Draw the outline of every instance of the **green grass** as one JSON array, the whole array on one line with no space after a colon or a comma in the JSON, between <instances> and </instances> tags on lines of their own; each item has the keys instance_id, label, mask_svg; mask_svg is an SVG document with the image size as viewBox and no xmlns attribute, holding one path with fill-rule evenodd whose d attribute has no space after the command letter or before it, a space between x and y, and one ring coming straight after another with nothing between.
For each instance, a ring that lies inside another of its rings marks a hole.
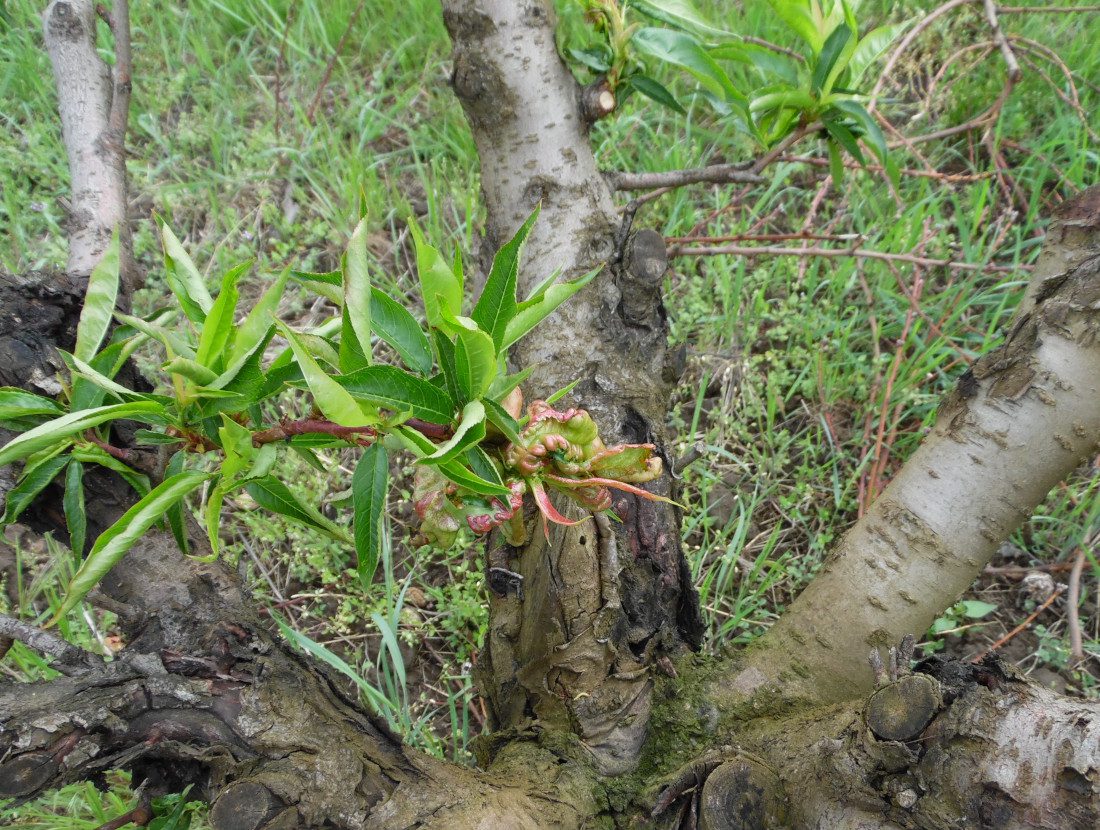
<instances>
[{"instance_id":1,"label":"green grass","mask_svg":"<svg viewBox=\"0 0 1100 830\"><path fill-rule=\"evenodd\" d=\"M164 214L201 267L213 273L247 258L257 259L253 292L284 265L320 270L334 267L363 202L368 210L375 278L393 292L408 291L410 274L405 218L414 211L435 241L472 253L483 218L474 145L446 81L450 50L435 0L372 0L353 23L312 122L306 117L357 1L194 0L185 6L134 4L135 87L129 143L137 258L149 277L137 305L146 310L165 301L150 214ZM684 545L703 603L712 649L758 637L814 574L829 546L856 517L876 474L885 484L934 419L936 402L1012 313L1026 277L849 259L711 257L675 259L665 285L674 347L686 346L689 365L676 391L671 423L678 452L700 445L704 454L684 475ZM1019 191L996 179L987 146L962 137L919 145L933 169L982 178L961 183L903 176L896 202L880 175L851 171L838 191L820 168L780 163L737 203L730 188L700 186L672 192L644 208L636 221L672 237L686 235L714 211L709 236L812 231L858 235L874 250L1005 266L1032 264L1050 206L1098 178L1100 151L1088 132L1100 130L1099 15L1007 16L1006 30L1052 47L1071 70L1087 124L1028 65L992 136ZM301 635L328 648L382 698L374 704L419 747L461 761L485 714L472 690L471 669L487 624L479 550L429 555L408 546L409 507L399 495L390 508L392 540L377 592L364 594L350 570L352 553L320 536L249 510L242 499L226 529L230 549L264 601L273 605ZM41 48L38 1L14 0L0 12L0 238L0 267L15 272L64 264L67 174L48 62ZM754 149L697 98L685 118L637 100L593 131L599 159L607 169L658 170L743 159ZM925 35L895 74L903 82L883 109L911 135L954 124L984 109L999 87L1001 69L996 51L977 71L949 73L933 106L919 117L921 92L947 54L986 35L980 7L972 7ZM1026 552L1022 563L1063 563L1100 525L1100 475L1086 468L1045 503L1013 543ZM1095 695L1094 675L1068 666L1064 608L1055 607L1025 641L1024 666L1061 672L1071 688ZM975 586L998 610L963 645L976 651L1021 620L1036 606L1008 579ZM329 452L324 476L302 463L282 472L290 485L321 500L348 487L354 455ZM784 43L790 40L761 0L750 0L734 11L714 0L711 15L729 28ZM871 22L912 17L931 3L867 1L859 14ZM20 605L29 619L50 613L59 583L56 572ZM1086 572L1082 624L1095 654L1097 562ZM50 673L41 659L17 647L2 667L29 680ZM310 304L291 296L281 312L308 320ZM69 634L90 644L96 637L80 613ZM898 164L919 169L924 161L900 149ZM689 85L666 72L668 84L687 94ZM1042 67L1069 94L1058 67ZM820 155L822 148L808 140L798 152ZM920 300L909 300L919 276Z\"/></svg>"}]
</instances>

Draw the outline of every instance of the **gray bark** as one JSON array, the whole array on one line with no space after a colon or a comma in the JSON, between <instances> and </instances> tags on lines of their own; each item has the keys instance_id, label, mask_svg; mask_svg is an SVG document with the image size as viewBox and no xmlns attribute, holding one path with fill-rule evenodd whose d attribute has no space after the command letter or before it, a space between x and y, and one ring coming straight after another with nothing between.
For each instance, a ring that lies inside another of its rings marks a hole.
<instances>
[{"instance_id":1,"label":"gray bark","mask_svg":"<svg viewBox=\"0 0 1100 830\"><path fill-rule=\"evenodd\" d=\"M1007 327L1003 344L978 360L942 403L934 429L860 521L839 542L820 573L756 647L731 685L741 694L772 684L783 685L783 695L836 701L864 691L872 680L864 662L868 650L927 630L934 618L966 591L999 546L1032 512L1054 486L1100 449L1100 189L1093 188L1064 204L1055 215L1025 299Z\"/></svg>"},{"instance_id":2,"label":"gray bark","mask_svg":"<svg viewBox=\"0 0 1100 830\"><path fill-rule=\"evenodd\" d=\"M116 228L120 229L122 244L122 272L126 288L133 288L134 271L127 218L127 185L124 142L130 95L130 37L128 8L126 0L115 0L111 23L116 43L116 62L113 70L100 57L96 48L96 13L94 0L53 0L43 14L44 36L57 87L63 139L68 157L71 182L68 235L70 247L67 268L70 274L87 276L99 261Z\"/></svg>"}]
</instances>

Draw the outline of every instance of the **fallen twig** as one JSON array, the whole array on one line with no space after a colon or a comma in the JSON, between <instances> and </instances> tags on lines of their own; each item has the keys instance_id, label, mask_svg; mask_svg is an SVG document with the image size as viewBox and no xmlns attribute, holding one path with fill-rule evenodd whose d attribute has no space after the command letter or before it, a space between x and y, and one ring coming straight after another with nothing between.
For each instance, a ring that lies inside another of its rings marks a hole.
<instances>
[{"instance_id":1,"label":"fallen twig","mask_svg":"<svg viewBox=\"0 0 1100 830\"><path fill-rule=\"evenodd\" d=\"M986 649L971 658L971 663L978 663L989 653L1000 648L1024 630L1065 591L1065 587L1059 587L1021 623Z\"/></svg>"},{"instance_id":2,"label":"fallen twig","mask_svg":"<svg viewBox=\"0 0 1100 830\"><path fill-rule=\"evenodd\" d=\"M1018 82L1023 75L1016 57L1009 42L1000 26L997 7L994 0L983 0L984 10L995 41L999 47L1008 69L1008 74L1013 83Z\"/></svg>"},{"instance_id":3,"label":"fallen twig","mask_svg":"<svg viewBox=\"0 0 1100 830\"><path fill-rule=\"evenodd\" d=\"M817 247L797 248L783 248L771 246L750 246L724 245L709 247L690 247L674 246L669 251L669 256L715 256L724 255L747 256L788 256L851 257L908 263L921 266L990 273L1007 273L1032 270L1030 265L1009 266L985 265L905 254L877 251L860 248L848 249L834 249Z\"/></svg>"},{"instance_id":4,"label":"fallen twig","mask_svg":"<svg viewBox=\"0 0 1100 830\"><path fill-rule=\"evenodd\" d=\"M1086 659L1083 648L1081 627L1078 608L1080 597L1080 584L1086 557L1084 544L1077 549L1069 579L1067 603L1067 617L1070 646L1070 655L1074 663L1078 663Z\"/></svg>"}]
</instances>

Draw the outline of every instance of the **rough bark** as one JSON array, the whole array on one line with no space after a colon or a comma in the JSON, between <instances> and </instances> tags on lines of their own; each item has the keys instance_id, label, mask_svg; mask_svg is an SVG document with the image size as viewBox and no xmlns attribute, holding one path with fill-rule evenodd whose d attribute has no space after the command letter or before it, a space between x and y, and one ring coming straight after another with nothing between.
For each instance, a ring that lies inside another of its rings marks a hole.
<instances>
[{"instance_id":1,"label":"rough bark","mask_svg":"<svg viewBox=\"0 0 1100 830\"><path fill-rule=\"evenodd\" d=\"M526 245L520 289L525 291L559 268L567 278L603 265L599 278L559 311L539 335L522 342L513 353L519 365L537 367L526 390L535 398L578 380L569 401L592 412L607 442L655 442L663 454L670 383L678 374L665 351L667 328L659 291L666 264L663 241L653 231L637 233L617 262L620 221L589 144L582 90L556 53L551 3L502 0L444 0L444 19L454 43L454 89L464 108L478 148L490 240L497 244L507 239L539 203L543 209ZM491 626L480 672L498 730L561 730L578 734L607 773L630 769L646 733L653 662L697 642L701 631L696 600L679 544L679 519L672 507L620 496L613 507L624 521L620 528L589 522L568 530L556 529L547 544L537 528L525 550L497 549L489 563L520 574L524 590L503 592L491 602ZM668 477L653 488L667 495Z\"/></svg>"},{"instance_id":2,"label":"rough bark","mask_svg":"<svg viewBox=\"0 0 1100 830\"><path fill-rule=\"evenodd\" d=\"M1064 204L1055 215L1025 299L1007 327L1003 344L981 357L942 402L934 429L865 515L834 548L823 569L752 652L731 687L741 694L778 682L786 696L804 695L820 700L839 700L865 690L872 679L863 662L868 650L927 630L933 619L967 589L998 547L1032 512L1054 485L1100 449L1100 188L1092 188Z\"/></svg>"},{"instance_id":3,"label":"rough bark","mask_svg":"<svg viewBox=\"0 0 1100 830\"><path fill-rule=\"evenodd\" d=\"M123 281L131 289L135 278L127 216L127 184L124 143L130 96L130 30L127 0L115 0L110 22L115 38L115 65L110 68L99 56L96 45L96 3L92 0L53 0L43 14L44 36L56 80L63 138L68 158L71 182L68 228L70 246L67 273L87 276L98 262L116 228L120 228Z\"/></svg>"}]
</instances>

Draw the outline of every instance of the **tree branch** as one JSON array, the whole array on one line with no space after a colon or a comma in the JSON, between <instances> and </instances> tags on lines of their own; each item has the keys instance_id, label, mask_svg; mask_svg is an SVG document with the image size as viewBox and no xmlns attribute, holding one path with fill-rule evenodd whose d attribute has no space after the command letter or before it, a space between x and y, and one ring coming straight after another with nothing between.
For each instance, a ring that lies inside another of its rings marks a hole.
<instances>
[{"instance_id":1,"label":"tree branch","mask_svg":"<svg viewBox=\"0 0 1100 830\"><path fill-rule=\"evenodd\" d=\"M751 171L753 161L734 164L722 164L703 167L668 171L634 173L624 172L613 172L605 174L611 187L618 191L628 191L658 188L678 187L698 183L714 183L718 184L739 183L753 184L763 182L763 177Z\"/></svg>"},{"instance_id":2,"label":"tree branch","mask_svg":"<svg viewBox=\"0 0 1100 830\"><path fill-rule=\"evenodd\" d=\"M84 674L94 668L105 665L101 658L33 625L6 615L0 614L0 637L4 637L22 642L35 651L56 658L51 666L62 673L68 675Z\"/></svg>"}]
</instances>

